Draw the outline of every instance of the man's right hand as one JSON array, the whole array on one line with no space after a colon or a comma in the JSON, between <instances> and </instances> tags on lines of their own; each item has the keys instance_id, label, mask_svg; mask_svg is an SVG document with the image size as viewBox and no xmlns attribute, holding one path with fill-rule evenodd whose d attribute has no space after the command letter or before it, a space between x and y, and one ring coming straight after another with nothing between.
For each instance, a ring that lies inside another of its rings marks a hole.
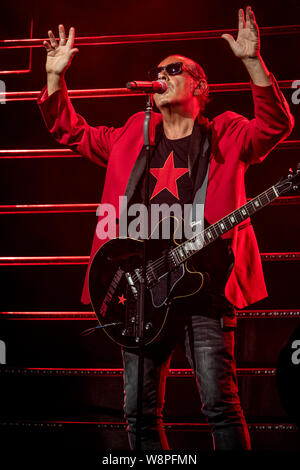
<instances>
[{"instance_id":1,"label":"man's right hand","mask_svg":"<svg viewBox=\"0 0 300 470\"><path fill-rule=\"evenodd\" d=\"M46 71L47 73L47 87L49 96L63 86L64 78L64 74L70 65L74 55L78 52L78 48L73 48L75 33L74 27L71 27L69 31L69 36L66 40L65 30L63 25L59 25L59 44L58 44L52 31L50 30L48 34L51 43L44 41L43 43L47 51Z\"/></svg>"},{"instance_id":2,"label":"man's right hand","mask_svg":"<svg viewBox=\"0 0 300 470\"><path fill-rule=\"evenodd\" d=\"M46 72L49 74L63 75L64 73L70 65L73 57L78 51L78 49L73 47L75 32L74 26L69 29L69 35L68 39L66 38L64 26L59 24L59 37L60 39L58 44L52 31L48 31L50 42L44 41L43 43L47 51Z\"/></svg>"}]
</instances>

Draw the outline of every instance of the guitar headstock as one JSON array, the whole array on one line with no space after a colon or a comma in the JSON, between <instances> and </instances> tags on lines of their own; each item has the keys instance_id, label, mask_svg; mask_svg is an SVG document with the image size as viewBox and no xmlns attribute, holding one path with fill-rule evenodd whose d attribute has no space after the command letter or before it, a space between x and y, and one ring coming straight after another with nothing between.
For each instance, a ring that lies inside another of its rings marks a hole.
<instances>
[{"instance_id":1,"label":"guitar headstock","mask_svg":"<svg viewBox=\"0 0 300 470\"><path fill-rule=\"evenodd\" d=\"M300 186L300 161L297 165L296 170L290 168L287 176L282 178L279 182L274 185L279 194L280 195L281 195L287 192L299 190Z\"/></svg>"}]
</instances>

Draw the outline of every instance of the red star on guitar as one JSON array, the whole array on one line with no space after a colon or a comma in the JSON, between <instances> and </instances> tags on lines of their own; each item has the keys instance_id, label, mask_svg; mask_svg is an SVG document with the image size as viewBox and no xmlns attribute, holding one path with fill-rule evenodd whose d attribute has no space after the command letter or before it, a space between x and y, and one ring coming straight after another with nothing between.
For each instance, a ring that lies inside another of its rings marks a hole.
<instances>
[{"instance_id":1,"label":"red star on guitar","mask_svg":"<svg viewBox=\"0 0 300 470\"><path fill-rule=\"evenodd\" d=\"M162 168L154 168L150 169L151 174L157 179L157 181L152 194L151 199L164 189L167 189L175 198L179 199L178 193L177 180L183 175L188 172L188 168L174 168L174 155L172 150Z\"/></svg>"},{"instance_id":2,"label":"red star on guitar","mask_svg":"<svg viewBox=\"0 0 300 470\"><path fill-rule=\"evenodd\" d=\"M124 306L126 300L128 300L124 297L123 293L122 296L118 296L119 300L118 304L119 303L120 304L121 302Z\"/></svg>"}]
</instances>

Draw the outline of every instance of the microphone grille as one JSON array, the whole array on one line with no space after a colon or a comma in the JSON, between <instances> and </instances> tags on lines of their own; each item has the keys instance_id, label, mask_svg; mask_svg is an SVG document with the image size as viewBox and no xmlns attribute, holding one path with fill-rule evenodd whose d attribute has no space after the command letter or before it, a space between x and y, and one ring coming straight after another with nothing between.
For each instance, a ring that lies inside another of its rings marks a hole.
<instances>
[{"instance_id":1,"label":"microphone grille","mask_svg":"<svg viewBox=\"0 0 300 470\"><path fill-rule=\"evenodd\" d=\"M126 88L129 89L135 89L136 87L136 86L135 82L127 82L126 84Z\"/></svg>"},{"instance_id":2,"label":"microphone grille","mask_svg":"<svg viewBox=\"0 0 300 470\"><path fill-rule=\"evenodd\" d=\"M163 92L165 92L168 88L168 86L165 80L157 80L162 86Z\"/></svg>"}]
</instances>

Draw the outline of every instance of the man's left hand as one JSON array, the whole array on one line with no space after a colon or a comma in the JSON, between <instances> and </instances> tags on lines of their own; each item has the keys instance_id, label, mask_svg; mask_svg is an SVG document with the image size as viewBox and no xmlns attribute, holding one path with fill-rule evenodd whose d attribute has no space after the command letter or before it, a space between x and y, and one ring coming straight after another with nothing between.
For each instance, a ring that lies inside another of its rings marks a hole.
<instances>
[{"instance_id":1,"label":"man's left hand","mask_svg":"<svg viewBox=\"0 0 300 470\"><path fill-rule=\"evenodd\" d=\"M237 57L243 60L248 59L254 59L260 56L260 43L258 26L257 25L254 14L249 5L246 9L246 21L245 18L243 9L240 9L238 15L238 35L236 41L232 36L228 34L223 34L221 37L227 40L232 50Z\"/></svg>"}]
</instances>

